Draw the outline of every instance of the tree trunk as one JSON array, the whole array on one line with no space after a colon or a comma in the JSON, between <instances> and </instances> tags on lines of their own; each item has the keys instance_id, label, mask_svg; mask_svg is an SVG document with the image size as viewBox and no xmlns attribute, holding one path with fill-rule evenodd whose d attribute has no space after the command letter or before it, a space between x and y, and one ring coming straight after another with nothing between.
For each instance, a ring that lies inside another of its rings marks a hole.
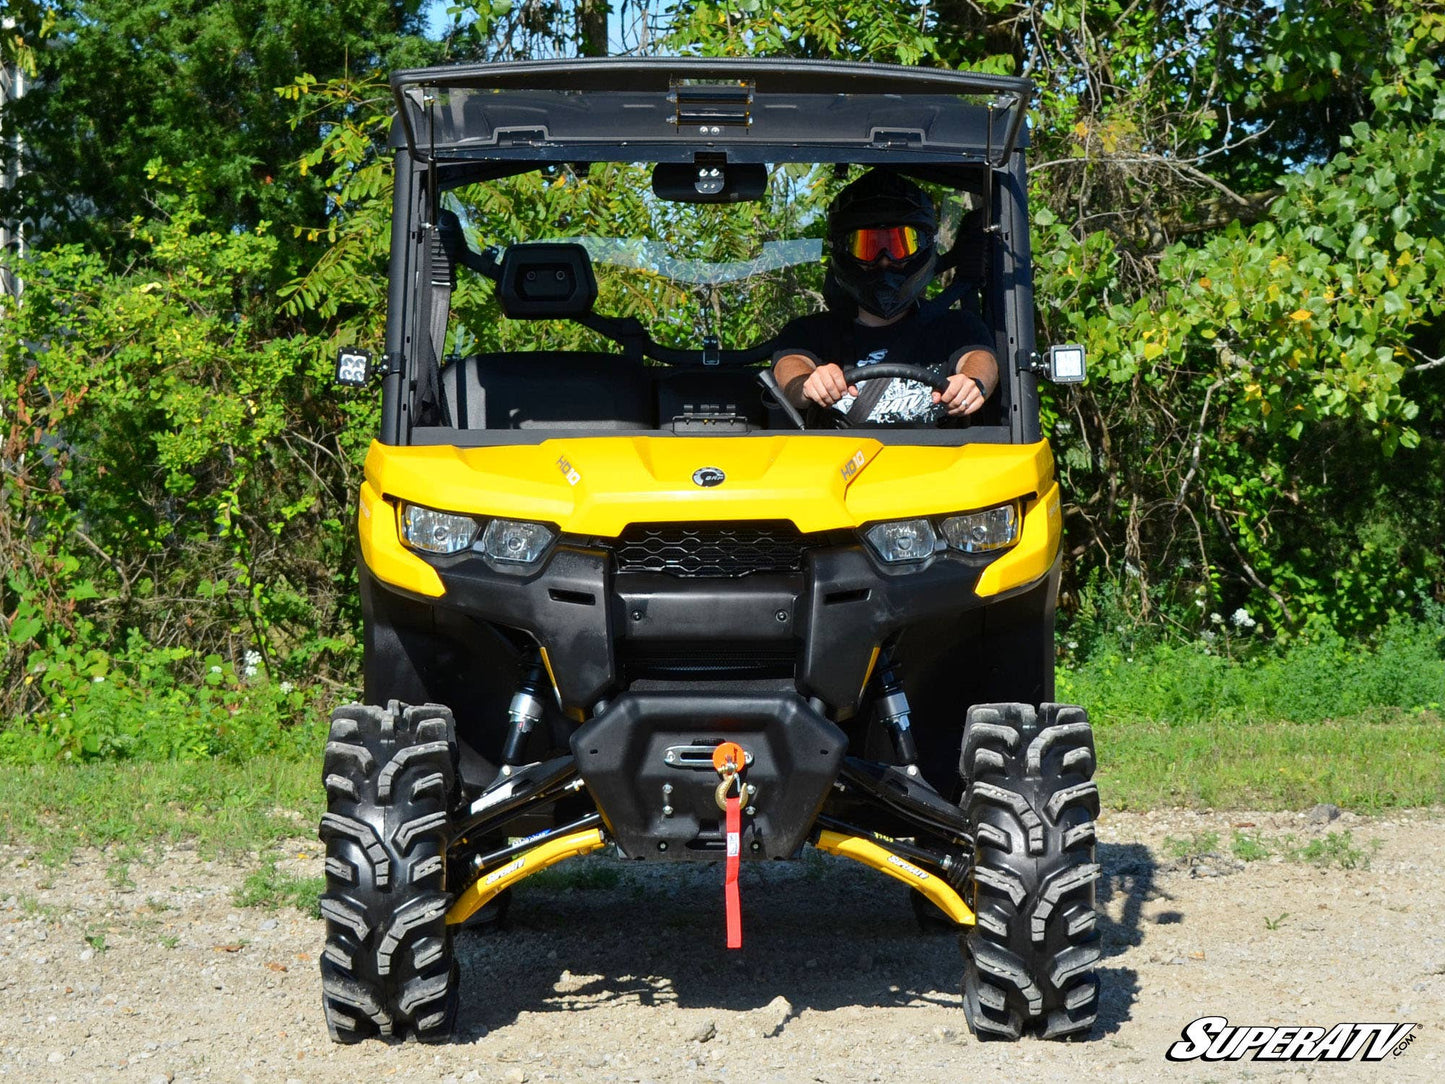
<instances>
[{"instance_id":1,"label":"tree trunk","mask_svg":"<svg viewBox=\"0 0 1445 1084\"><path fill-rule=\"evenodd\" d=\"M608 55L608 23L610 11L610 3L606 0L578 0L577 11L579 54L585 57L599 57Z\"/></svg>"}]
</instances>

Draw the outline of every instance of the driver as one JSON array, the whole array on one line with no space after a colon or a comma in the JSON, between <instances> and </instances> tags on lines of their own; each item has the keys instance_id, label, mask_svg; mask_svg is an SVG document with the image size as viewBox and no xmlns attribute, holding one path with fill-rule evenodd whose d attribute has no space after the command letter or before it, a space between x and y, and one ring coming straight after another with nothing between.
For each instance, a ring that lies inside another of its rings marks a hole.
<instances>
[{"instance_id":1,"label":"driver","mask_svg":"<svg viewBox=\"0 0 1445 1084\"><path fill-rule=\"evenodd\" d=\"M998 387L998 366L990 347L992 337L983 321L973 313L918 304L935 268L936 213L932 200L918 185L892 172L872 170L839 192L828 213L828 246L832 276L856 305L856 312L831 310L791 320L777 337L785 346L774 353L774 376L793 406L840 411L853 424L926 424L976 413ZM942 393L916 381L897 379L846 383L843 368L877 364L887 361L923 367L947 378L948 390Z\"/></svg>"}]
</instances>

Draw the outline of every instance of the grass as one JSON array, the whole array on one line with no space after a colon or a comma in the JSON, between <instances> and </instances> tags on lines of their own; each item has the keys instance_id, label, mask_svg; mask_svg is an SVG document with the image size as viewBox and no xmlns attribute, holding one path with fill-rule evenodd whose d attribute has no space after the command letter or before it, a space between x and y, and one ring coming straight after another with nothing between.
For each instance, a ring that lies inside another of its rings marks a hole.
<instances>
[{"instance_id":1,"label":"grass","mask_svg":"<svg viewBox=\"0 0 1445 1084\"><path fill-rule=\"evenodd\" d=\"M1196 807L1297 811L1325 801L1361 813L1445 804L1445 624L1400 621L1363 646L1329 634L1279 650L1261 643L1251 655L1226 658L1204 645L1160 645L1131 652L1106 645L1058 672L1058 699L1086 705L1094 722L1100 792L1106 808ZM108 690L101 710L71 716L71 724L93 727L116 711L137 717L98 743L77 731L79 747L103 750L88 762L58 761L56 734L16 721L0 728L0 838L33 847L42 861L57 867L81 847L107 847L116 885L128 885L130 869L153 845L192 840L204 854L247 855L281 839L314 833L325 803L320 777L321 715L299 726L282 721L321 696L317 691L240 691L261 699L209 729L200 727L226 755L179 754L189 746L166 729L194 730L217 713L198 692L192 720L177 700L170 715L145 714L145 697L119 682L98 685L86 679L87 697ZM1226 849L1244 862L1275 856L1347 868L1368 864L1371 852L1344 832L1305 842L1236 834ZM320 880L289 875L271 863L253 872L237 895L238 904L313 910ZM614 889L621 874L611 864L573 864L538 876L540 884L573 889ZM1169 842L1180 854L1221 853L1222 842L1214 835Z\"/></svg>"},{"instance_id":2,"label":"grass","mask_svg":"<svg viewBox=\"0 0 1445 1084\"><path fill-rule=\"evenodd\" d=\"M1236 833L1233 838L1230 849L1233 856L1247 863L1267 858L1273 853L1270 849L1266 840L1261 836Z\"/></svg>"},{"instance_id":3,"label":"grass","mask_svg":"<svg viewBox=\"0 0 1445 1084\"><path fill-rule=\"evenodd\" d=\"M204 854L243 854L280 839L313 833L325 803L316 762L264 755L241 764L215 760L0 766L0 836L35 847L42 861L58 865L83 846L119 847L116 878L127 876L123 867L136 857L135 847L193 839Z\"/></svg>"},{"instance_id":4,"label":"grass","mask_svg":"<svg viewBox=\"0 0 1445 1084\"><path fill-rule=\"evenodd\" d=\"M1272 837L1261 834L1234 833L1228 851L1236 858L1247 863L1277 856L1287 861L1313 864L1324 868L1367 869L1383 843L1378 839L1372 839L1365 845L1357 844L1350 829L1338 833L1332 831L1301 844L1296 836L1290 833ZM1195 832L1186 837L1165 836L1162 849L1165 856L1176 861L1184 861L1222 853L1221 838L1218 832L1206 830Z\"/></svg>"},{"instance_id":5,"label":"grass","mask_svg":"<svg viewBox=\"0 0 1445 1084\"><path fill-rule=\"evenodd\" d=\"M306 877L278 869L273 861L249 875L233 895L234 902L239 906L274 910L282 906L291 906L313 917L320 917L319 896L325 889L325 879L321 877Z\"/></svg>"},{"instance_id":6,"label":"grass","mask_svg":"<svg viewBox=\"0 0 1445 1084\"><path fill-rule=\"evenodd\" d=\"M1373 857L1382 845L1380 840L1372 838L1366 846L1357 845L1354 841L1350 830L1341 833L1329 832L1325 836L1314 839L1302 847L1292 847L1288 853L1295 860L1308 862L1325 867L1335 867L1343 869L1368 868Z\"/></svg>"},{"instance_id":7,"label":"grass","mask_svg":"<svg viewBox=\"0 0 1445 1084\"><path fill-rule=\"evenodd\" d=\"M1183 838L1170 836L1165 836L1164 849L1169 858L1183 860L1193 857L1219 853L1220 835L1213 831L1200 831Z\"/></svg>"},{"instance_id":8,"label":"grass","mask_svg":"<svg viewBox=\"0 0 1445 1084\"><path fill-rule=\"evenodd\" d=\"M1106 715L1094 717L1100 791L1107 808L1138 810L1175 806L1297 811L1325 801L1360 813L1445 804L1445 721L1439 712L1380 709L1353 718L1304 723L1281 719L1256 719L1247 724L1218 719L1163 722ZM193 839L204 854L244 854L283 838L312 834L324 807L317 762L271 755L238 764L220 760L0 766L0 837L34 847L43 861L57 865L83 846L113 847L114 878L121 883L142 846ZM1237 837L1231 848L1236 857L1252 861L1250 838ZM605 879L613 871L605 867L586 876ZM579 883L570 887L614 887Z\"/></svg>"},{"instance_id":9,"label":"grass","mask_svg":"<svg viewBox=\"0 0 1445 1084\"><path fill-rule=\"evenodd\" d=\"M1273 810L1306 808L1325 801L1359 812L1445 804L1445 718L1437 711L1379 709L1353 717L1313 722L1258 717L1246 723L1216 718L1163 722L1110 714L1093 715L1098 763L1096 776L1105 806L1137 810L1164 807L1204 807Z\"/></svg>"},{"instance_id":10,"label":"grass","mask_svg":"<svg viewBox=\"0 0 1445 1084\"><path fill-rule=\"evenodd\" d=\"M1283 647L1237 634L1228 658L1217 643L1158 643L1125 647L1123 640L1096 645L1087 658L1058 668L1058 700L1085 705L1094 724L1101 795L1110 808L1143 809L1169 806L1298 810L1325 801L1359 812L1445 804L1445 621L1412 621L1402 616L1362 643L1319 628Z\"/></svg>"}]
</instances>

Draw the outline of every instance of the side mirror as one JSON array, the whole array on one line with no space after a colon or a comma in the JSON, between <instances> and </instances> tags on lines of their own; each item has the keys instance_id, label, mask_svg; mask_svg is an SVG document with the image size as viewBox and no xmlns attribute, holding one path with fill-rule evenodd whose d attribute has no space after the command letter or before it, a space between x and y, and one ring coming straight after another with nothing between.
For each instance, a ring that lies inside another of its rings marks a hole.
<instances>
[{"instance_id":1,"label":"side mirror","mask_svg":"<svg viewBox=\"0 0 1445 1084\"><path fill-rule=\"evenodd\" d=\"M765 195L768 181L766 166L760 164L715 162L711 163L660 163L655 166L652 175L652 189L657 198L675 202L698 203L728 203L760 200Z\"/></svg>"},{"instance_id":2,"label":"side mirror","mask_svg":"<svg viewBox=\"0 0 1445 1084\"><path fill-rule=\"evenodd\" d=\"M1051 382L1063 384L1078 384L1084 382L1086 375L1086 358L1085 349L1082 345L1065 344L1050 347L1047 367L1048 377Z\"/></svg>"},{"instance_id":3,"label":"side mirror","mask_svg":"<svg viewBox=\"0 0 1445 1084\"><path fill-rule=\"evenodd\" d=\"M373 371L371 366L372 356L370 352L356 347L341 347L338 353L334 374L335 382L344 387L356 388L365 387Z\"/></svg>"}]
</instances>

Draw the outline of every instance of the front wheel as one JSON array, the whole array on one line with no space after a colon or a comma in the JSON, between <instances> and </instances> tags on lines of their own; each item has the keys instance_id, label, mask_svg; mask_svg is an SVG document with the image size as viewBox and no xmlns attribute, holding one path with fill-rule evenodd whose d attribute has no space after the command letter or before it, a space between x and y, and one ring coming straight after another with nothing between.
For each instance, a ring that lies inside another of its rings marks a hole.
<instances>
[{"instance_id":1,"label":"front wheel","mask_svg":"<svg viewBox=\"0 0 1445 1084\"><path fill-rule=\"evenodd\" d=\"M976 924L964 938L964 1006L969 1025L979 1039L1018 1039L1026 1029L1048 1038L1082 1037L1097 1017L1098 998L1095 887L1100 868L1094 860L1095 823L1099 808L1091 727L1082 708L1062 705L997 704L972 707L965 725L960 770L966 785L963 803L975 840L974 897Z\"/></svg>"},{"instance_id":2,"label":"front wheel","mask_svg":"<svg viewBox=\"0 0 1445 1084\"><path fill-rule=\"evenodd\" d=\"M457 1011L458 969L445 916L451 901L445 885L449 814L457 793L457 747L451 711L436 705L406 707L393 701L387 707L347 705L334 712L322 770L329 803L318 833L326 845L326 890L319 902L326 924L326 944L321 960L323 1003L332 1040L348 1044L373 1036L401 1039L409 1034L424 1042L444 1041L451 1033Z\"/></svg>"}]
</instances>

